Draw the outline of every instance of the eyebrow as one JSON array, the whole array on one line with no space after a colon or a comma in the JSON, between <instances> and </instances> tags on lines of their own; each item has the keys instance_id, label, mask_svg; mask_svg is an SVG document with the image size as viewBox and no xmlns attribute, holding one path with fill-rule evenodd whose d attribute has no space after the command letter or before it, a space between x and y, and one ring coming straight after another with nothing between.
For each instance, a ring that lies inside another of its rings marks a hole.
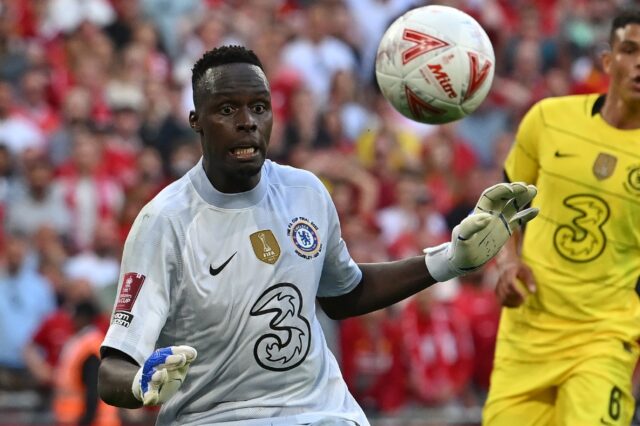
<instances>
[{"instance_id":1,"label":"eyebrow","mask_svg":"<svg viewBox=\"0 0 640 426\"><path fill-rule=\"evenodd\" d=\"M217 100L228 100L233 98L237 95L237 91L228 91L225 90L221 91L217 91L209 95ZM261 91L259 92L252 92L251 95L253 97L258 97L267 99L270 98L270 91Z\"/></svg>"}]
</instances>

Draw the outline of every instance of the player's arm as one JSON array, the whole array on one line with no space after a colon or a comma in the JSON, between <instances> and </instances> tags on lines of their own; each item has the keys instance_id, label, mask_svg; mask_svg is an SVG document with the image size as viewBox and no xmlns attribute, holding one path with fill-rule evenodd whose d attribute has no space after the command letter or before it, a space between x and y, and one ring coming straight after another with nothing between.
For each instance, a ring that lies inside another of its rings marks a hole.
<instances>
[{"instance_id":1,"label":"player's arm","mask_svg":"<svg viewBox=\"0 0 640 426\"><path fill-rule=\"evenodd\" d=\"M437 282L429 273L423 255L402 260L384 263L358 264L362 273L362 278L359 284L350 292L344 295L333 297L318 298L319 303L327 315L333 319L343 319L348 317L360 315L380 309L400 301L420 291Z\"/></svg>"},{"instance_id":2,"label":"player's arm","mask_svg":"<svg viewBox=\"0 0 640 426\"><path fill-rule=\"evenodd\" d=\"M102 361L100 366L98 386L101 398L108 404L126 408L136 408L142 405L149 406L162 404L175 394L184 381L191 363L195 360L197 353L194 348L187 346L171 346L157 349L148 357L143 365L139 366L131 357L120 351L107 347L103 347Z\"/></svg>"},{"instance_id":3,"label":"player's arm","mask_svg":"<svg viewBox=\"0 0 640 426\"><path fill-rule=\"evenodd\" d=\"M509 307L518 307L523 303L528 294L536 292L536 283L531 269L522 261L520 253L524 229L517 229L503 247L496 257L496 263L498 271L498 277L495 290L497 296L502 306Z\"/></svg>"},{"instance_id":4,"label":"player's arm","mask_svg":"<svg viewBox=\"0 0 640 426\"><path fill-rule=\"evenodd\" d=\"M101 399L108 404L115 406L126 408L137 408L142 406L142 402L135 397L132 391L132 383L140 367L133 358L118 350L111 348L103 347L98 377L98 389Z\"/></svg>"},{"instance_id":5,"label":"player's arm","mask_svg":"<svg viewBox=\"0 0 640 426\"><path fill-rule=\"evenodd\" d=\"M425 255L398 261L385 263L359 265L362 272L362 280L350 293L333 297L318 298L321 307L332 319L339 319L371 312L399 301L426 288L436 282L446 281L477 269L494 257L510 237L513 231L535 217L539 211L533 208L524 208L537 193L535 186L518 183L502 183L493 186L484 191L472 214L453 229L451 241L436 247L425 249Z\"/></svg>"}]
</instances>

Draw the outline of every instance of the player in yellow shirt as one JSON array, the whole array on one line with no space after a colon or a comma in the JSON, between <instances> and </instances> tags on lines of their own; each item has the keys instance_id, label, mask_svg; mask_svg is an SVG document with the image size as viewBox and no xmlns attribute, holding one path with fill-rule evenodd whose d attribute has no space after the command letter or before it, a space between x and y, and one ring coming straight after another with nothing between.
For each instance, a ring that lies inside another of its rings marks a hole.
<instances>
[{"instance_id":1,"label":"player in yellow shirt","mask_svg":"<svg viewBox=\"0 0 640 426\"><path fill-rule=\"evenodd\" d=\"M640 301L636 289L640 274L640 11L625 11L614 18L610 35L610 51L603 54L603 65L610 78L608 93L545 99L532 107L523 120L505 164L505 175L509 181L523 181L537 186L540 192L532 204L541 210L537 220L529 223L519 239L511 239L497 258L500 275L496 290L503 307L490 390L483 414L483 426L515 426L556 425L561 426L630 425L635 405L631 390L631 376L638 358L640 331Z\"/></svg>"}]
</instances>

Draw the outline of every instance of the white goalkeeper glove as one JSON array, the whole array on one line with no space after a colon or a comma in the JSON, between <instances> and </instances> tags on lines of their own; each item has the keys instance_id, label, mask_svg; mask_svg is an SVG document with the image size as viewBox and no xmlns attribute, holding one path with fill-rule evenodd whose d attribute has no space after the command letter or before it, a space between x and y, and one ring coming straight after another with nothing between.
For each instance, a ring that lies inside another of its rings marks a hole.
<instances>
[{"instance_id":1,"label":"white goalkeeper glove","mask_svg":"<svg viewBox=\"0 0 640 426\"><path fill-rule=\"evenodd\" d=\"M187 374L190 363L196 358L197 354L196 350L189 346L172 346L155 350L138 371L132 383L132 391L134 396L146 406L159 405L167 401L170 397L174 395L182 384Z\"/></svg>"},{"instance_id":2,"label":"white goalkeeper glove","mask_svg":"<svg viewBox=\"0 0 640 426\"><path fill-rule=\"evenodd\" d=\"M499 183L485 190L482 194L472 214L466 218L453 229L451 241L435 247L424 249L426 266L431 276L438 281L442 282L478 269L496 255L510 237L513 231L535 217L538 213L538 208L521 209L530 203L537 193L536 186L519 183Z\"/></svg>"}]
</instances>

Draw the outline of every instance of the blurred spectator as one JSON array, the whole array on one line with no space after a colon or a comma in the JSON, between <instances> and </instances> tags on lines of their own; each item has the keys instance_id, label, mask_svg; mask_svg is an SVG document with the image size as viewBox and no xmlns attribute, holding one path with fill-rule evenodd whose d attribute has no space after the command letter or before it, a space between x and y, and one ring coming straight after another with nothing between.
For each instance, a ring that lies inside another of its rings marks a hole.
<instances>
[{"instance_id":1,"label":"blurred spectator","mask_svg":"<svg viewBox=\"0 0 640 426\"><path fill-rule=\"evenodd\" d=\"M68 236L71 228L71 218L60 186L53 180L54 172L53 167L45 156L39 155L31 161L27 161L24 165L25 182L23 187L15 190L16 194L9 205L5 224L9 232L16 232L30 236L35 234L38 229L44 226L48 226L55 230L60 236Z\"/></svg>"},{"instance_id":2,"label":"blurred spectator","mask_svg":"<svg viewBox=\"0 0 640 426\"><path fill-rule=\"evenodd\" d=\"M22 75L20 87L20 100L15 110L37 126L44 135L48 135L58 128L60 118L58 112L50 105L47 92L49 83L47 74L43 69L33 68L28 70Z\"/></svg>"},{"instance_id":3,"label":"blurred spectator","mask_svg":"<svg viewBox=\"0 0 640 426\"><path fill-rule=\"evenodd\" d=\"M72 235L72 242L75 249L81 250L91 246L94 236L95 228L98 221L110 217L117 217L122 206L124 196L122 188L105 170L103 159L103 148L95 135L87 131L79 131L74 134L72 159L60 169L60 180L65 196L66 203L72 214L72 219L75 224Z\"/></svg>"},{"instance_id":4,"label":"blurred spectator","mask_svg":"<svg viewBox=\"0 0 640 426\"><path fill-rule=\"evenodd\" d=\"M284 131L284 147L283 157L288 159L291 150L297 147L302 147L308 149L320 149L329 147L332 144L325 128L321 126L322 122L320 121L318 100L310 90L305 88L300 88L294 92L291 98L290 116Z\"/></svg>"},{"instance_id":5,"label":"blurred spectator","mask_svg":"<svg viewBox=\"0 0 640 426\"><path fill-rule=\"evenodd\" d=\"M18 155L28 148L43 149L45 142L44 135L35 124L30 121L16 112L16 108L18 104L17 99L14 94L14 90L9 82L0 80L0 141L7 146L13 155Z\"/></svg>"},{"instance_id":6,"label":"blurred spectator","mask_svg":"<svg viewBox=\"0 0 640 426\"><path fill-rule=\"evenodd\" d=\"M457 122L440 126L423 140L422 154L424 159L425 183L433 197L436 209L444 214L451 210L457 201L458 197L462 196L466 191L468 174L473 170L477 163L477 158L474 152L465 141L456 132Z\"/></svg>"},{"instance_id":7,"label":"blurred spectator","mask_svg":"<svg viewBox=\"0 0 640 426\"><path fill-rule=\"evenodd\" d=\"M197 136L189 126L187 116L189 110L184 110L181 101L181 87L175 83L158 86L154 83L150 83L147 87L148 100L146 116L140 128L141 137L145 145L155 148L161 156L164 172L167 176L171 174L171 155L176 146L191 141L197 143Z\"/></svg>"},{"instance_id":8,"label":"blurred spectator","mask_svg":"<svg viewBox=\"0 0 640 426\"><path fill-rule=\"evenodd\" d=\"M140 0L144 14L152 20L158 29L163 43L170 57L175 58L179 51L180 44L183 38L192 30L191 23L198 22L198 17L203 15L203 2L199 0L183 0L179 1L163 0ZM208 46L209 49L215 46Z\"/></svg>"},{"instance_id":9,"label":"blurred spectator","mask_svg":"<svg viewBox=\"0 0 640 426\"><path fill-rule=\"evenodd\" d=\"M191 141L176 141L172 145L172 149L170 153L169 164L169 179L174 180L181 177L195 165L199 160L202 154L200 143L193 140Z\"/></svg>"},{"instance_id":10,"label":"blurred spectator","mask_svg":"<svg viewBox=\"0 0 640 426\"><path fill-rule=\"evenodd\" d=\"M461 283L460 290L452 302L455 314L465 317L470 326L474 349L472 376L473 385L479 399L478 403L483 404L489 388L489 380L493 364L493 358L500 315L500 305L493 289L494 284L491 273L492 269L488 267L482 271L475 272L460 279Z\"/></svg>"},{"instance_id":11,"label":"blurred spectator","mask_svg":"<svg viewBox=\"0 0 640 426\"><path fill-rule=\"evenodd\" d=\"M108 0L48 0L46 3L46 16L43 24L43 33L50 36L54 36L61 32L66 33L73 31L84 22L91 22L101 26L108 24L115 18L115 14Z\"/></svg>"},{"instance_id":12,"label":"blurred spectator","mask_svg":"<svg viewBox=\"0 0 640 426\"><path fill-rule=\"evenodd\" d=\"M68 259L64 268L65 275L72 280L86 280L91 285L92 291L96 296L100 312L110 312L116 297L116 291L120 269L120 242L116 220L112 218L104 218L97 223L92 246Z\"/></svg>"},{"instance_id":13,"label":"blurred spectator","mask_svg":"<svg viewBox=\"0 0 640 426\"><path fill-rule=\"evenodd\" d=\"M313 92L316 103L325 103L329 97L331 80L336 72L340 70L355 70L357 65L356 57L350 47L342 41L330 35L328 25L331 20L330 11L325 2L313 2L308 6L304 16L305 20L303 34L285 45L282 52L282 60L284 65L300 72L304 79L308 88Z\"/></svg>"},{"instance_id":14,"label":"blurred spectator","mask_svg":"<svg viewBox=\"0 0 640 426\"><path fill-rule=\"evenodd\" d=\"M16 234L7 235L5 250L2 254L0 276L0 342L0 388L9 389L20 389L35 387L36 383L27 372L23 356L23 349L42 320L55 309L55 299L47 281L33 268L28 260L29 248L27 237Z\"/></svg>"},{"instance_id":15,"label":"blurred spectator","mask_svg":"<svg viewBox=\"0 0 640 426\"><path fill-rule=\"evenodd\" d=\"M131 42L136 27L143 18L141 11L139 0L111 0L116 16L114 20L104 27L104 32L112 41L117 50L121 50Z\"/></svg>"},{"instance_id":16,"label":"blurred spectator","mask_svg":"<svg viewBox=\"0 0 640 426\"><path fill-rule=\"evenodd\" d=\"M409 360L409 381L412 398L419 404L435 405L446 404L465 404L470 394L469 384L473 369L474 348L470 327L466 318L455 314L450 307L438 301L435 297L435 289L428 289L415 295L402 309L401 318L403 345Z\"/></svg>"},{"instance_id":17,"label":"blurred spectator","mask_svg":"<svg viewBox=\"0 0 640 426\"><path fill-rule=\"evenodd\" d=\"M60 125L54 133L49 137L48 154L51 160L56 167L61 165L71 157L73 133L79 129L87 129L93 125L93 121L91 115L91 106L92 104L90 92L80 87L75 87L68 92L65 97L61 109L61 121Z\"/></svg>"},{"instance_id":18,"label":"blurred spectator","mask_svg":"<svg viewBox=\"0 0 640 426\"><path fill-rule=\"evenodd\" d=\"M401 341L401 330L389 310L385 309L377 311L358 317L349 318L341 322L340 327L341 367L342 373L349 390L365 411L370 414L390 412L404 407L407 401L407 374L405 361L403 357Z\"/></svg>"},{"instance_id":19,"label":"blurred spectator","mask_svg":"<svg viewBox=\"0 0 640 426\"><path fill-rule=\"evenodd\" d=\"M118 408L106 404L99 397L97 390L100 346L104 338L104 332L94 325L99 315L99 311L91 300L77 302L73 308L72 318L74 334L64 345L59 359L59 365L55 372L54 377L55 388L53 406L57 424L66 425L115 426L121 425Z\"/></svg>"},{"instance_id":20,"label":"blurred spectator","mask_svg":"<svg viewBox=\"0 0 640 426\"><path fill-rule=\"evenodd\" d=\"M5 80L12 83L17 83L20 77L29 64L25 49L25 40L21 38L13 31L15 22L18 15L18 10L11 7L10 2L5 1L0 6L0 81Z\"/></svg>"},{"instance_id":21,"label":"blurred spectator","mask_svg":"<svg viewBox=\"0 0 640 426\"><path fill-rule=\"evenodd\" d=\"M438 237L444 234L449 234L444 217L434 209L427 211L421 207L426 204L432 204L433 200L420 174L408 171L400 175L395 189L396 201L390 206L380 209L376 217L383 239L395 258L419 253L422 248L414 245L419 241L414 236L423 231ZM413 244L408 243L407 238L410 238ZM411 246L406 247L407 243Z\"/></svg>"},{"instance_id":22,"label":"blurred spectator","mask_svg":"<svg viewBox=\"0 0 640 426\"><path fill-rule=\"evenodd\" d=\"M23 354L28 370L37 381L47 398L53 389L54 374L63 346L75 332L72 316L73 307L81 301L88 300L93 297L90 285L87 281L81 280L73 281L67 280L62 287L57 309L46 317L39 325L32 338L25 346Z\"/></svg>"},{"instance_id":23,"label":"blurred spectator","mask_svg":"<svg viewBox=\"0 0 640 426\"><path fill-rule=\"evenodd\" d=\"M402 128L396 129L390 127L383 123L378 127L366 132L362 133L356 142L356 151L359 161L368 169L377 175L382 175L384 170L394 175L403 170L419 170L421 166L420 159L421 143L415 134Z\"/></svg>"},{"instance_id":24,"label":"blurred spectator","mask_svg":"<svg viewBox=\"0 0 640 426\"><path fill-rule=\"evenodd\" d=\"M346 139L352 144L360 134L364 131L371 120L370 113L363 105L359 103L358 94L360 91L359 82L352 71L342 70L335 73L332 80L329 104L337 111L341 133L340 137Z\"/></svg>"}]
</instances>

